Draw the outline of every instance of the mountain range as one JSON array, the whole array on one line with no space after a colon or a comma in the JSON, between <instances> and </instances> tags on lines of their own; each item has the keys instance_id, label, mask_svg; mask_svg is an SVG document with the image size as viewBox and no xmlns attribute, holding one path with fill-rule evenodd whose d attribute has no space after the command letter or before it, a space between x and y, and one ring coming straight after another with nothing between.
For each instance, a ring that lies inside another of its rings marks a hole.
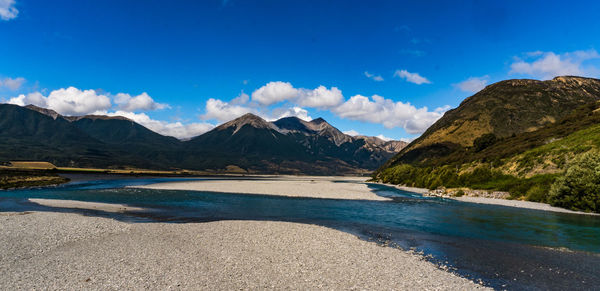
<instances>
[{"instance_id":1,"label":"mountain range","mask_svg":"<svg viewBox=\"0 0 600 291\"><path fill-rule=\"evenodd\" d=\"M217 172L304 174L364 174L376 169L406 145L404 141L386 141L373 137L346 135L321 118L307 121L294 117L286 117L270 123L254 114L247 114L217 127L210 131L186 141L158 134L127 118L94 115L78 116L63 116L52 110L30 105L23 107L7 104L0 104L0 161L21 160L33 160L48 161L60 166L115 168L174 169L203 170Z\"/></svg>"}]
</instances>

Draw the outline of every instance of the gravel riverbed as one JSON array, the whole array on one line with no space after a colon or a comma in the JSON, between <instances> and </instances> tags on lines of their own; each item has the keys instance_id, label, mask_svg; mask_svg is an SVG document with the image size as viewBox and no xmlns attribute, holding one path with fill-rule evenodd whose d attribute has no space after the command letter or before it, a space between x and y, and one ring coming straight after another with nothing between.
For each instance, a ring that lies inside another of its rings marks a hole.
<instances>
[{"instance_id":1,"label":"gravel riverbed","mask_svg":"<svg viewBox=\"0 0 600 291\"><path fill-rule=\"evenodd\" d=\"M361 240L350 234L319 226L284 222L254 221L224 221L204 223L171 224L165 223L127 223L105 218L84 216L70 213L36 212L28 213L0 212L0 290L29 289L77 290L84 289L187 289L200 290L265 289L385 289L466 290L483 288L475 283L440 269L417 254Z\"/></svg>"}]
</instances>

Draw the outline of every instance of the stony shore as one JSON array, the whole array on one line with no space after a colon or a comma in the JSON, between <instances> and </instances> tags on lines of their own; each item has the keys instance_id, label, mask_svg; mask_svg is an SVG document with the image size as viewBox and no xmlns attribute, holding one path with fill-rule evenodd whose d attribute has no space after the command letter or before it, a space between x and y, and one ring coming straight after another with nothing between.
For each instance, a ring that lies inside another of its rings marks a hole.
<instances>
[{"instance_id":1,"label":"stony shore","mask_svg":"<svg viewBox=\"0 0 600 291\"><path fill-rule=\"evenodd\" d=\"M138 188L168 190L184 190L201 191L225 193L234 193L268 195L315 198L334 199L366 200L385 201L391 199L376 195L373 190L364 182L368 179L364 177L321 177L299 176L282 176L278 177L247 179L231 179L209 180L173 182L160 183L142 186L134 186Z\"/></svg>"},{"instance_id":2,"label":"stony shore","mask_svg":"<svg viewBox=\"0 0 600 291\"><path fill-rule=\"evenodd\" d=\"M283 222L227 221L182 224L142 223L129 224L105 218L83 216L75 214L46 212L20 213L0 213L0 290L29 289L60 290L103 289L147 289L160 290L171 289L204 290L261 289L336 289L461 290L482 289L482 287L468 280L442 270L419 255L361 240L350 234L318 226Z\"/></svg>"},{"instance_id":3,"label":"stony shore","mask_svg":"<svg viewBox=\"0 0 600 291\"><path fill-rule=\"evenodd\" d=\"M449 195L430 194L430 190L423 188L408 187L399 185L388 184L380 183L380 184L396 188L400 190L433 196L465 202L483 204L497 205L527 209L531 209L538 210L572 214L593 215L600 215L600 214L586 212L576 211L552 206L548 204L536 202L517 200L513 200L485 197L474 197L468 196L456 197ZM471 192L478 192L475 190Z\"/></svg>"},{"instance_id":4,"label":"stony shore","mask_svg":"<svg viewBox=\"0 0 600 291\"><path fill-rule=\"evenodd\" d=\"M450 197L450 199L466 202L484 204L498 205L528 209L540 210L547 211L563 213L575 214L586 215L600 215L600 214L587 212L575 211L563 208L555 207L548 204L536 202L516 200L498 199L493 198L475 197Z\"/></svg>"}]
</instances>

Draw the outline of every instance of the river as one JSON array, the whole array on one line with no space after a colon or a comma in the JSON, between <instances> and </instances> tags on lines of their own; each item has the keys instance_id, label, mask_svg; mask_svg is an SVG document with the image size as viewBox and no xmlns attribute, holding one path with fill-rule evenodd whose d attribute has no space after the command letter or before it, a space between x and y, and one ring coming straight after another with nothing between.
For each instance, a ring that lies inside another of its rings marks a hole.
<instances>
[{"instance_id":1,"label":"river","mask_svg":"<svg viewBox=\"0 0 600 291\"><path fill-rule=\"evenodd\" d=\"M104 216L133 223L148 222L164 222L179 223L224 220L269 220L316 224L352 233L366 240L372 240L384 245L422 252L431 261L460 275L499 289L539 290L594 289L600 286L600 217L551 212L462 202L447 199L427 197L381 185L369 185L378 195L392 198L392 201L363 201L282 197L276 196L212 193L208 192L138 189L124 187L182 179L156 178L152 179L111 179L73 182L62 186L46 188L0 191L0 211L53 211L76 212L86 215ZM60 199L124 204L146 208L150 211L132 213L106 213L98 211L50 208L27 202L28 198Z\"/></svg>"}]
</instances>

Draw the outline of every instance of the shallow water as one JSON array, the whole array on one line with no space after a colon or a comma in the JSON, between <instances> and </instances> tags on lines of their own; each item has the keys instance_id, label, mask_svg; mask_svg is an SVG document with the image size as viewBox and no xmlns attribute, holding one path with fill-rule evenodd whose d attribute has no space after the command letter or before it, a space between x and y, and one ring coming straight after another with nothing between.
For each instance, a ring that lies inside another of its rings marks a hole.
<instances>
[{"instance_id":1,"label":"shallow water","mask_svg":"<svg viewBox=\"0 0 600 291\"><path fill-rule=\"evenodd\" d=\"M600 285L600 217L549 212L490 205L469 203L439 198L431 198L381 185L369 185L379 196L392 197L393 201L363 201L280 197L276 196L212 193L206 192L138 189L121 188L130 185L139 185L180 179L128 179L79 182L53 188L0 191L0 211L17 210L57 210L25 202L27 198L63 199L122 204L151 208L151 212L130 214L111 214L94 211L63 209L59 211L80 212L89 215L101 215L132 222L164 221L175 222L187 222L241 219L286 221L319 224L355 234L362 238L400 246L405 249L413 248L433 256L432 261L455 268L457 273L473 279L480 279L489 286L505 289L593 289Z\"/></svg>"}]
</instances>

